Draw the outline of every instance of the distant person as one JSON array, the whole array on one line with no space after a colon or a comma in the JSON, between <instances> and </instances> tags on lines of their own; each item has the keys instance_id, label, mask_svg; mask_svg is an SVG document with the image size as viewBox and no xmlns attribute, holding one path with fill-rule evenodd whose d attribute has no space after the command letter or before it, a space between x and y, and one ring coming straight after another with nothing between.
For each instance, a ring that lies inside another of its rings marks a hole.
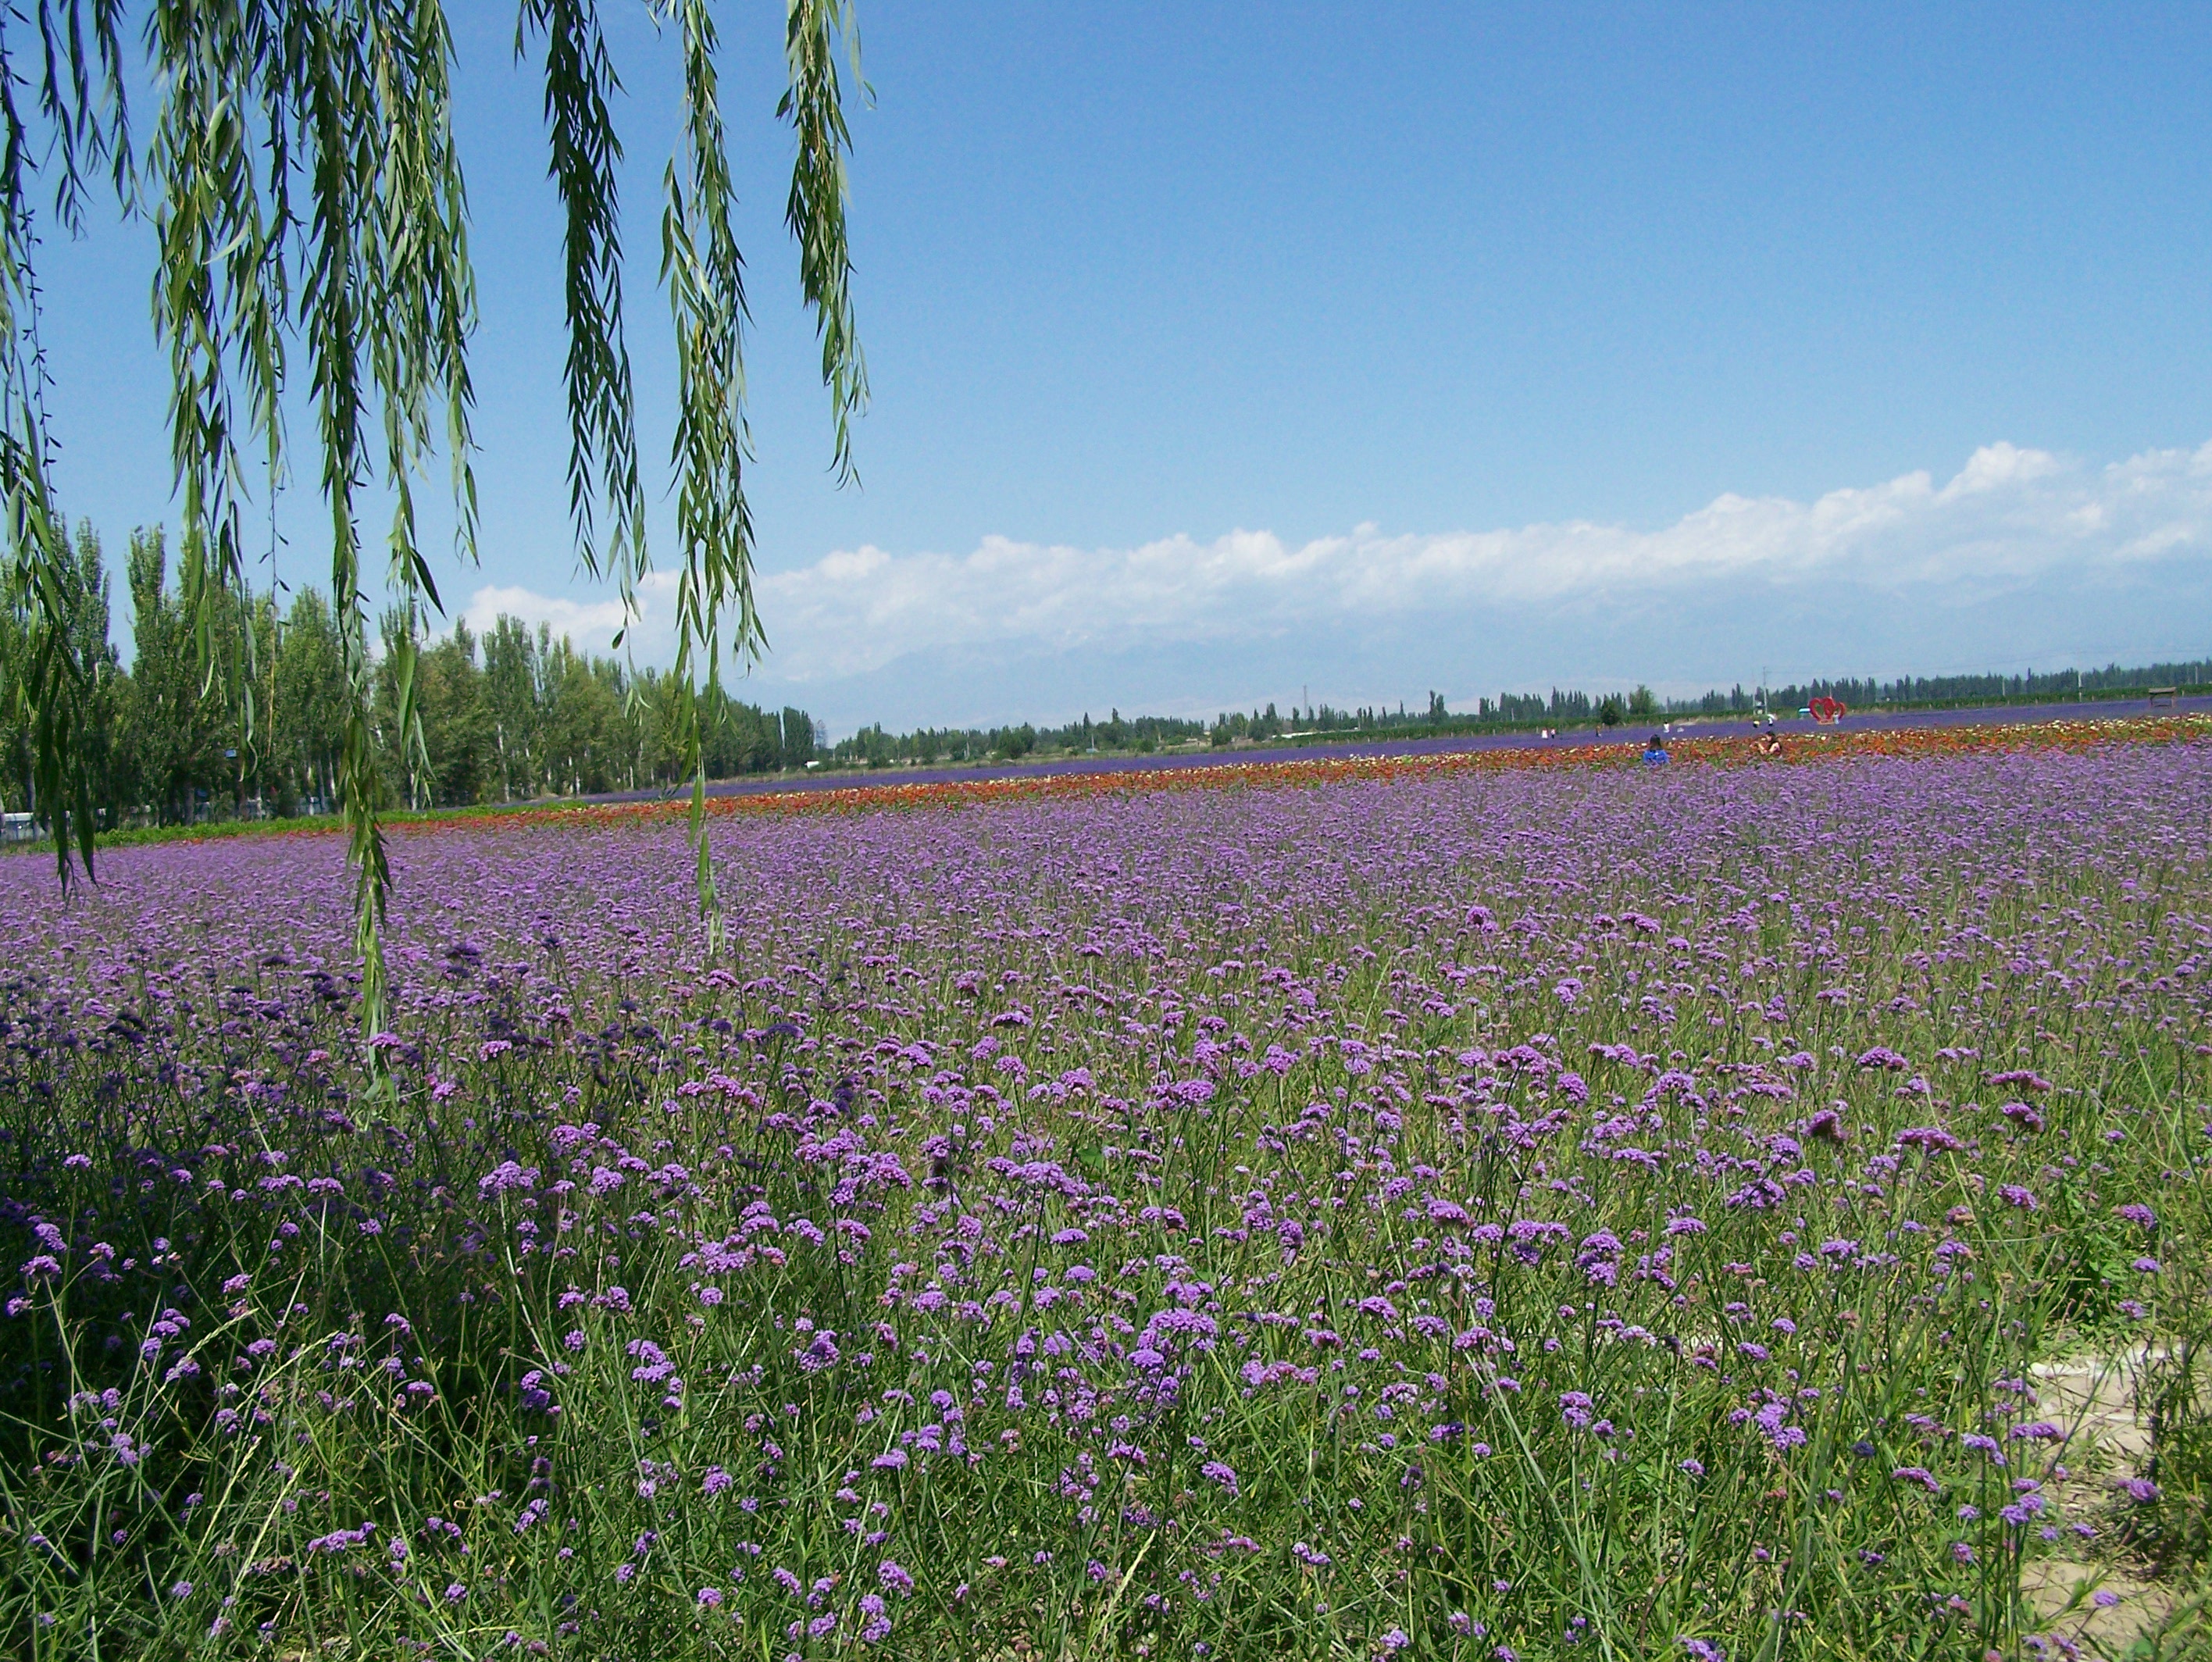
<instances>
[{"instance_id":1,"label":"distant person","mask_svg":"<svg viewBox=\"0 0 2212 1662\"><path fill-rule=\"evenodd\" d=\"M1782 748L1778 736L1770 725L1760 731L1755 744L1759 755L1768 757L1779 756L1782 753Z\"/></svg>"},{"instance_id":2,"label":"distant person","mask_svg":"<svg viewBox=\"0 0 2212 1662\"><path fill-rule=\"evenodd\" d=\"M1667 766L1669 761L1669 755L1663 739L1660 734L1655 732L1650 737L1642 755L1642 764L1647 767Z\"/></svg>"}]
</instances>

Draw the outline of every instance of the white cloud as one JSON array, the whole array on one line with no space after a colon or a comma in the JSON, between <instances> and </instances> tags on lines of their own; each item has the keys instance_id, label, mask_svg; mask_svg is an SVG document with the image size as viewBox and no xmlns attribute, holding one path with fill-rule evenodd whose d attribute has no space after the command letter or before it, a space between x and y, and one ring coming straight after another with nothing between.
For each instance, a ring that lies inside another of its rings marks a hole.
<instances>
[{"instance_id":1,"label":"white cloud","mask_svg":"<svg viewBox=\"0 0 2212 1662\"><path fill-rule=\"evenodd\" d=\"M2051 452L2021 449L2007 442L2001 441L1978 450L1962 470L1945 488L1942 499L1948 500L2030 482L2065 471L2065 464Z\"/></svg>"},{"instance_id":2,"label":"white cloud","mask_svg":"<svg viewBox=\"0 0 2212 1662\"><path fill-rule=\"evenodd\" d=\"M1979 450L1940 488L1925 470L1805 501L1729 494L1656 531L1577 521L1492 531L1388 535L1371 524L1293 547L1270 532L1237 530L1204 542L1182 533L1133 548L1090 549L988 537L968 554L894 554L867 545L761 578L757 593L772 640L767 672L781 683L831 682L869 675L914 653L1101 652L1249 644L1322 630L1389 634L1451 619L1550 618L1575 609L1637 607L1658 598L1858 589L1873 615L1915 591L1922 605L1966 600L2049 579L2116 579L2162 560L2205 567L2212 532L2212 450L2150 452L2103 468L2001 442ZM603 646L621 618L617 602L541 596L520 588L483 588L466 608L472 625L504 610ZM647 585L633 644L641 658L665 658L672 622L673 579L660 573Z\"/></svg>"},{"instance_id":3,"label":"white cloud","mask_svg":"<svg viewBox=\"0 0 2212 1662\"><path fill-rule=\"evenodd\" d=\"M618 598L581 601L565 597L548 597L520 586L486 585L475 591L462 615L471 628L480 634L490 628L499 616L511 615L534 627L541 622L550 623L556 634L595 643L611 636L622 626L623 608Z\"/></svg>"}]
</instances>

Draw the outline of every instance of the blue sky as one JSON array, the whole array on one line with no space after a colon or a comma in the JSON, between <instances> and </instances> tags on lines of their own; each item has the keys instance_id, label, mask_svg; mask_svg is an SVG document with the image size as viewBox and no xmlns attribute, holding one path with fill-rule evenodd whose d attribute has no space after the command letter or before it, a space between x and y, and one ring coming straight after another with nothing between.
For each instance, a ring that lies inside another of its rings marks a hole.
<instances>
[{"instance_id":1,"label":"blue sky","mask_svg":"<svg viewBox=\"0 0 2212 1662\"><path fill-rule=\"evenodd\" d=\"M788 136L773 122L781 39L773 8L727 9L725 79L753 285L751 484L772 650L756 691L807 705L837 728L1285 701L1414 701L1560 683L1680 688L1811 674L2035 667L2212 652L2212 12L2175 9L1620 7L979 5L859 0L872 107L854 116L857 292L876 401L856 437L861 488L833 488L823 397L780 221ZM603 645L611 610L574 572L565 515L557 236L532 70L511 63L512 11L471 0L453 8L483 318L476 345L483 569L441 573L454 610L543 616ZM151 244L144 227L102 225L82 244L52 244L46 271L65 501L109 535L170 517L162 360L145 318ZM609 0L625 82L630 328L648 456L665 455L672 370L655 271L659 181L675 117L673 44ZM280 576L308 581L326 555L307 490L281 504ZM650 590L638 642L665 652L667 594Z\"/></svg>"}]
</instances>

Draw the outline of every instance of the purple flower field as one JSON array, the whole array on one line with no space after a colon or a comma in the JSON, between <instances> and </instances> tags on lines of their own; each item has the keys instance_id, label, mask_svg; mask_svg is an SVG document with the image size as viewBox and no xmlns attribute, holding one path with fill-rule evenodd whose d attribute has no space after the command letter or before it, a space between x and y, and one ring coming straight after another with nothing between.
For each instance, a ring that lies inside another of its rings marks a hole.
<instances>
[{"instance_id":1,"label":"purple flower field","mask_svg":"<svg viewBox=\"0 0 2212 1662\"><path fill-rule=\"evenodd\" d=\"M2212 746L2200 742L1937 760L1487 775L728 822L717 835L731 944L708 963L680 825L452 827L396 840L391 1100L367 1089L341 845L327 837L171 845L103 855L100 889L63 905L46 861L0 861L0 1225L11 1283L0 1328L0 1646L9 1655L763 1657L1961 1657L2086 1655L2094 1573L2061 1612L2026 1599L2022 1577L2051 1557L2185 1586L2204 1552L2203 1343L2212 1337ZM2166 1406L2148 1463L2118 1460L2038 1395L2039 1363L2126 1352Z\"/></svg>"}]
</instances>

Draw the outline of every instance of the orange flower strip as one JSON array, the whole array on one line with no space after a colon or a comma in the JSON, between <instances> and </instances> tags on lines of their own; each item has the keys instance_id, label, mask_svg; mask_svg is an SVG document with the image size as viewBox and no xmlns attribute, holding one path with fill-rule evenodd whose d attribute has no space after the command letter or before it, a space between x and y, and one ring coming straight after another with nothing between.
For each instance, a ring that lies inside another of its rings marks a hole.
<instances>
[{"instance_id":1,"label":"orange flower strip","mask_svg":"<svg viewBox=\"0 0 2212 1662\"><path fill-rule=\"evenodd\" d=\"M1640 752L1630 743L1494 749L1380 756L1326 755L1296 759L1020 775L1011 777L754 792L708 798L708 812L716 816L845 814L1181 791L1217 791L1314 786L1348 781L1390 781L1486 772L1627 767L1638 765ZM2212 738L2212 721L2196 714L2108 720L2063 720L1989 725L1847 730L1782 735L1779 757L1762 757L1750 736L1675 740L1672 766L1794 766L1867 758L1936 758L2056 749L2078 751L2114 743L2163 743ZM681 798L659 801L580 804L571 807L534 807L393 828L426 833L453 826L576 824L599 825L684 815L689 803Z\"/></svg>"}]
</instances>

